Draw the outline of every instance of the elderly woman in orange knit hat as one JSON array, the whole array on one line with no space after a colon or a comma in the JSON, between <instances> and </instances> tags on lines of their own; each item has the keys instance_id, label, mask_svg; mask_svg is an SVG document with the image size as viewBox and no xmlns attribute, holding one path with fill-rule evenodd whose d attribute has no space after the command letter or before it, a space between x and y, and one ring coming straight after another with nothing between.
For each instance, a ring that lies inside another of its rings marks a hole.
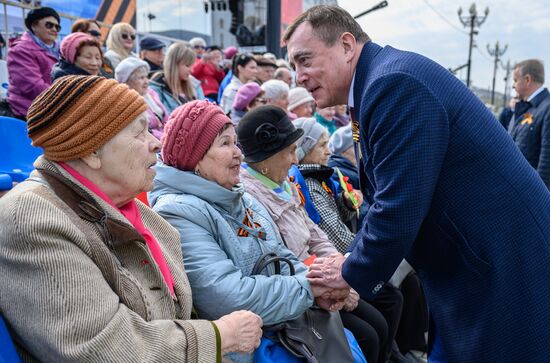
<instances>
[{"instance_id":1,"label":"elderly woman in orange knit hat","mask_svg":"<svg viewBox=\"0 0 550 363\"><path fill-rule=\"evenodd\" d=\"M33 102L28 112L28 132L34 146L43 147L44 155L35 162L36 169L30 179L19 184L0 200L0 309L25 361L219 362L225 352L251 352L259 345L262 320L250 311L237 311L214 321L190 320L192 306L190 286L183 266L179 234L167 222L134 198L138 194L151 189L155 172L156 153L160 150L160 142L148 132L145 101L138 94L115 81L95 76L68 76L60 79Z\"/></svg>"}]
</instances>

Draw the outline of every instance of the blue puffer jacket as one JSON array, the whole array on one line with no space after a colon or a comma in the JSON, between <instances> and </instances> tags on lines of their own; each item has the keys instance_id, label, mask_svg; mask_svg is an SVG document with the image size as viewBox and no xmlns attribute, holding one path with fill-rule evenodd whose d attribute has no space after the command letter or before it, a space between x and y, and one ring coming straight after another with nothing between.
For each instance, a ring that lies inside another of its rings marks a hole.
<instances>
[{"instance_id":1,"label":"blue puffer jacket","mask_svg":"<svg viewBox=\"0 0 550 363\"><path fill-rule=\"evenodd\" d=\"M265 325L270 325L298 317L313 303L313 295L305 275L307 269L283 244L277 229L265 208L239 186L230 191L193 173L178 170L159 162L156 167L157 173L153 190L149 195L151 206L173 226L180 232L185 268L192 288L194 305L201 318L213 320L234 311L243 309L252 311L261 316ZM252 268L260 256L270 250L293 261L296 271L296 276L289 276L289 268L284 264L280 275L267 276L263 275L251 276ZM257 222L261 227L248 228L255 232L264 231L266 236L265 241L250 235L239 237L237 233L245 216L246 207L252 212L252 225Z\"/></svg>"}]
</instances>

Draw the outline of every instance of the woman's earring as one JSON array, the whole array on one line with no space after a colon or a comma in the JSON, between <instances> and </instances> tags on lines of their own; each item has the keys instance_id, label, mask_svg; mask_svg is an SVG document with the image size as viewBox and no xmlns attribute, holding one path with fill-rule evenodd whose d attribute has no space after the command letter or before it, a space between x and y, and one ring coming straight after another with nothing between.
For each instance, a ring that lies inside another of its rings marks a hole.
<instances>
[{"instance_id":1,"label":"woman's earring","mask_svg":"<svg viewBox=\"0 0 550 363\"><path fill-rule=\"evenodd\" d=\"M197 169L195 169L194 172L195 175L200 176L201 176L201 174L199 170Z\"/></svg>"},{"instance_id":2,"label":"woman's earring","mask_svg":"<svg viewBox=\"0 0 550 363\"><path fill-rule=\"evenodd\" d=\"M267 175L268 171L268 168L262 168L261 170L261 174L263 175Z\"/></svg>"}]
</instances>

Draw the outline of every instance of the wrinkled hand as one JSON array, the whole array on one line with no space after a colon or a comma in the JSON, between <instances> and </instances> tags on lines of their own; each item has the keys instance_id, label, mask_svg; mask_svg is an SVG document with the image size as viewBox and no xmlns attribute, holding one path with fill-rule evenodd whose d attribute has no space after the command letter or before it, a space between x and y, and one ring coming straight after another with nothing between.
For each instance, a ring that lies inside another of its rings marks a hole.
<instances>
[{"instance_id":1,"label":"wrinkled hand","mask_svg":"<svg viewBox=\"0 0 550 363\"><path fill-rule=\"evenodd\" d=\"M262 328L263 323L261 318L257 315L249 311L240 310L224 316L214 322L218 328L221 338L221 345L222 354L230 352L237 352L248 353L252 352L260 345L260 341L262 334Z\"/></svg>"},{"instance_id":2,"label":"wrinkled hand","mask_svg":"<svg viewBox=\"0 0 550 363\"><path fill-rule=\"evenodd\" d=\"M346 288L347 289L330 289L320 296L316 297L315 302L318 306L328 311L337 311L342 309L349 294L350 290Z\"/></svg>"},{"instance_id":3,"label":"wrinkled hand","mask_svg":"<svg viewBox=\"0 0 550 363\"><path fill-rule=\"evenodd\" d=\"M333 254L328 257L324 257L316 258L314 262L310 265L309 270L306 276L312 285L321 285L335 289L348 289L350 288L346 281L342 278L341 271L345 258L342 254L337 253L338 254Z\"/></svg>"},{"instance_id":4,"label":"wrinkled hand","mask_svg":"<svg viewBox=\"0 0 550 363\"><path fill-rule=\"evenodd\" d=\"M359 207L363 204L363 200L364 200L362 192L359 190L354 189L353 192L355 195L356 200L358 201L358 205Z\"/></svg>"},{"instance_id":5,"label":"wrinkled hand","mask_svg":"<svg viewBox=\"0 0 550 363\"><path fill-rule=\"evenodd\" d=\"M357 307L360 297L358 293L353 289L350 289L350 292L347 298L345 299L343 308L344 310L349 312L353 311Z\"/></svg>"}]
</instances>

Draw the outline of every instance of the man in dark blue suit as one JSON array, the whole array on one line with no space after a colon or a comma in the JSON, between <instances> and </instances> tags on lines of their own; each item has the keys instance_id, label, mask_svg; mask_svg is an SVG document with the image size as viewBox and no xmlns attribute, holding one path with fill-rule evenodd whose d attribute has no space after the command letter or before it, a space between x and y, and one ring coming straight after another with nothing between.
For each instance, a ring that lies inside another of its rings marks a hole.
<instances>
[{"instance_id":1,"label":"man in dark blue suit","mask_svg":"<svg viewBox=\"0 0 550 363\"><path fill-rule=\"evenodd\" d=\"M509 131L514 141L529 163L535 168L546 185L550 189L550 92L544 86L544 66L540 60L530 59L521 62L516 65L513 72L514 88L521 100L515 105L514 116L509 126Z\"/></svg>"},{"instance_id":2,"label":"man in dark blue suit","mask_svg":"<svg viewBox=\"0 0 550 363\"><path fill-rule=\"evenodd\" d=\"M320 108L347 102L353 109L356 120L354 129L360 163L361 186L365 196L371 196L370 207L353 249L347 258L330 257L317 259L309 271L310 282L334 288L354 287L364 298L371 298L378 293L403 258L407 259L421 278L430 309L430 362L490 362L549 361L550 350L550 194L542 181L486 107L458 80L442 67L421 55L373 44L350 15L339 7L317 5L301 15L288 28L284 37L291 62L296 66L297 82L309 90ZM333 308L342 304L335 299Z\"/></svg>"}]
</instances>

